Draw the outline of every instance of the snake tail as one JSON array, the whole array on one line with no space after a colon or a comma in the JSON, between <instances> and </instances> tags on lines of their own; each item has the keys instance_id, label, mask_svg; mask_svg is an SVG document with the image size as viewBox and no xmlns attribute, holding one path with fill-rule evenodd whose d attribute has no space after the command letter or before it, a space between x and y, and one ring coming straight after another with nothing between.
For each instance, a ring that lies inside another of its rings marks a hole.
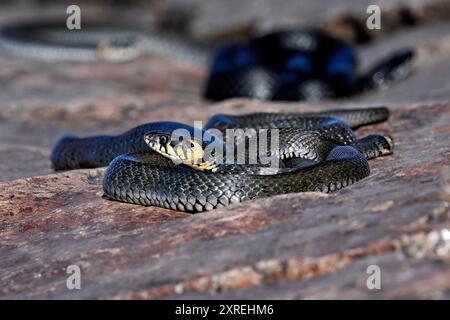
<instances>
[{"instance_id":1,"label":"snake tail","mask_svg":"<svg viewBox=\"0 0 450 320\"><path fill-rule=\"evenodd\" d=\"M372 68L364 78L363 76L362 84L365 90L379 89L383 89L394 83L407 77L412 72L412 61L414 57L414 50L410 49L405 49L388 57L381 61Z\"/></svg>"}]
</instances>

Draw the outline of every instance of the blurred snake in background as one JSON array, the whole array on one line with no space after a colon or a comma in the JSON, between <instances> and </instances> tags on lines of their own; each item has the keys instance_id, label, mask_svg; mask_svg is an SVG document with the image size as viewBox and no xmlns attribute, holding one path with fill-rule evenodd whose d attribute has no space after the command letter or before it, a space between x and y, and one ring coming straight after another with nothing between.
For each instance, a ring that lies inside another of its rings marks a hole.
<instances>
[{"instance_id":1,"label":"blurred snake in background","mask_svg":"<svg viewBox=\"0 0 450 320\"><path fill-rule=\"evenodd\" d=\"M4 25L0 31L0 51L19 56L36 58L50 61L61 60L90 61L100 60L117 61L128 61L146 53L163 57L196 67L210 69L205 84L203 94L205 98L215 101L236 97L245 97L266 100L282 100L286 101L317 100L349 96L369 90L386 87L409 74L414 50L408 49L400 50L383 59L364 74L357 73L358 66L356 52L351 45L322 31L310 29L279 31L252 38L245 43L226 43L215 47L202 45L179 35L158 31L142 31L124 24L110 23L106 22L84 23L81 30L68 30L64 21L33 21Z\"/></svg>"}]
</instances>

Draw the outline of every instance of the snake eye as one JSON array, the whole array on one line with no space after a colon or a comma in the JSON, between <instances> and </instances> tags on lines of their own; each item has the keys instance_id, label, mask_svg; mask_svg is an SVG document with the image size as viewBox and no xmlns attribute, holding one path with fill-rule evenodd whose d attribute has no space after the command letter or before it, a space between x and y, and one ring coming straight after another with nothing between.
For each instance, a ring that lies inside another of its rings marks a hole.
<instances>
[{"instance_id":1,"label":"snake eye","mask_svg":"<svg viewBox=\"0 0 450 320\"><path fill-rule=\"evenodd\" d=\"M166 145L168 142L168 137L166 136L161 136L159 139L160 144L162 145Z\"/></svg>"}]
</instances>

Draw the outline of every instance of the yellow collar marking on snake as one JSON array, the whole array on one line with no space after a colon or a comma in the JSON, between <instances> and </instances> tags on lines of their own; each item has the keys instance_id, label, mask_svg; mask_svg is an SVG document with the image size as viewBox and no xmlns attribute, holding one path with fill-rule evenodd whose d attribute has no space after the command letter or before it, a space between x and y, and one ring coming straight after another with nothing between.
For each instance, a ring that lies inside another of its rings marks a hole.
<instances>
[{"instance_id":1,"label":"yellow collar marking on snake","mask_svg":"<svg viewBox=\"0 0 450 320\"><path fill-rule=\"evenodd\" d=\"M145 142L149 147L158 153L172 160L178 164L184 164L196 170L216 172L219 166L214 160L203 160L205 153L203 148L200 143L193 139L182 142L175 142L171 141L170 137L164 136L151 138L153 137L144 136Z\"/></svg>"}]
</instances>

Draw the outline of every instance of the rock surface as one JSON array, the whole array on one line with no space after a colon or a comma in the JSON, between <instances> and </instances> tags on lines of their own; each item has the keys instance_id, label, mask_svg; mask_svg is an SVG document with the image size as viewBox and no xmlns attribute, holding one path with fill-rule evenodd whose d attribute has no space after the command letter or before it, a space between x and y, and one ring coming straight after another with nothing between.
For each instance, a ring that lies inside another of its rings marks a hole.
<instances>
[{"instance_id":1,"label":"rock surface","mask_svg":"<svg viewBox=\"0 0 450 320\"><path fill-rule=\"evenodd\" d=\"M361 47L362 68L394 49L407 45L417 47L419 53L413 74L406 80L386 90L340 101L313 103L269 103L239 99L211 105L199 98L204 72L155 57L144 57L126 64L38 63L0 55L0 182L0 254L0 299L29 298L265 298L339 298L450 298L450 92L448 88L450 49L450 27L447 22L403 30ZM103 169L81 170L54 174L50 168L49 157L51 146L63 134L116 134L142 123L167 119L191 124L195 120L205 120L217 113L245 113L255 111L316 111L331 108L363 107L386 104L393 111L390 121L358 130L359 135L377 132L392 135L395 143L394 155L371 161L371 176L334 194L307 193L287 195L243 203L223 209L192 215L164 209L119 203L103 199L101 184ZM382 273L382 290L367 290L367 270L369 265L379 265ZM68 290L66 267L77 264L81 269L81 290Z\"/></svg>"},{"instance_id":2,"label":"rock surface","mask_svg":"<svg viewBox=\"0 0 450 320\"><path fill-rule=\"evenodd\" d=\"M450 261L450 174L448 167L450 156L450 104L409 107L391 106L395 110L390 122L364 130L388 133L394 137L396 146L394 155L372 161L372 175L368 178L335 194L293 194L245 203L193 216L157 208L123 204L102 199L101 177L102 169L77 171L5 182L0 187L1 216L0 244L1 294L9 298L147 298L180 297L256 297L260 298L371 297L383 298L446 297L450 289L448 273ZM65 286L65 268L74 263L82 268L83 290L68 291ZM383 290L374 292L367 290L365 269L372 264L379 265L383 273ZM428 291L424 291L415 278L419 276Z\"/></svg>"}]
</instances>

